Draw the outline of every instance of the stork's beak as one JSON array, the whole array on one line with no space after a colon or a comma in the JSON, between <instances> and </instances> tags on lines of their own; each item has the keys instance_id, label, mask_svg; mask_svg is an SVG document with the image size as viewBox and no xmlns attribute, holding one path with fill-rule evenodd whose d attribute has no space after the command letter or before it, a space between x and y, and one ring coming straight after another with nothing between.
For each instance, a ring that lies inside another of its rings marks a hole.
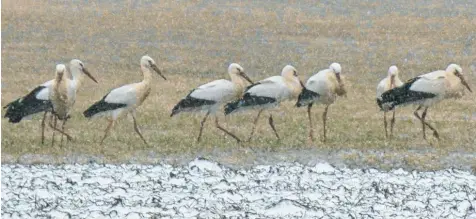
<instances>
[{"instance_id":1,"label":"stork's beak","mask_svg":"<svg viewBox=\"0 0 476 219\"><path fill-rule=\"evenodd\" d=\"M166 78L162 73L158 67L154 64L153 65L152 63L151 68L155 71L165 80L168 80Z\"/></svg>"},{"instance_id":2,"label":"stork's beak","mask_svg":"<svg viewBox=\"0 0 476 219\"><path fill-rule=\"evenodd\" d=\"M92 80L96 83L99 83L97 81L86 68L83 67L82 69L84 73L85 74Z\"/></svg>"},{"instance_id":3,"label":"stork's beak","mask_svg":"<svg viewBox=\"0 0 476 219\"><path fill-rule=\"evenodd\" d=\"M246 80L251 84L254 84L254 82L247 76L245 72L240 71L240 76L244 78Z\"/></svg>"},{"instance_id":4,"label":"stork's beak","mask_svg":"<svg viewBox=\"0 0 476 219\"><path fill-rule=\"evenodd\" d=\"M347 97L343 82L342 81L340 75L340 73L336 73L335 76L336 74L336 78L339 85L339 88L337 93L339 96L343 96Z\"/></svg>"},{"instance_id":5,"label":"stork's beak","mask_svg":"<svg viewBox=\"0 0 476 219\"><path fill-rule=\"evenodd\" d=\"M460 73L456 73L455 75L460 78L462 84L471 92L472 92L472 91L469 85L466 81L462 74Z\"/></svg>"}]
</instances>

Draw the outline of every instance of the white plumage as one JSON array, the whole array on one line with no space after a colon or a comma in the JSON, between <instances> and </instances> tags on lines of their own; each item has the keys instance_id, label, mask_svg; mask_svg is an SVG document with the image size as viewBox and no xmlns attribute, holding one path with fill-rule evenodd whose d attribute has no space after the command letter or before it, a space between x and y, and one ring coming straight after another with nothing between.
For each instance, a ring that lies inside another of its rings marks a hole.
<instances>
[{"instance_id":1,"label":"white plumage","mask_svg":"<svg viewBox=\"0 0 476 219\"><path fill-rule=\"evenodd\" d=\"M49 90L50 90L54 80L50 80L40 85L40 87L44 87L35 95L36 99L41 100L49 100Z\"/></svg>"},{"instance_id":2,"label":"white plumage","mask_svg":"<svg viewBox=\"0 0 476 219\"><path fill-rule=\"evenodd\" d=\"M388 71L388 73L387 77L383 79L379 82L376 91L377 89L376 95L377 93L377 103L381 99L381 95L386 91L394 88L403 85L403 83L401 80L400 81L398 68L395 66L391 66ZM395 110L393 110L390 128L390 138L392 137L393 133L393 129L395 122ZM386 112L384 112L384 125L386 139L388 136L387 125Z\"/></svg>"},{"instance_id":3,"label":"white plumage","mask_svg":"<svg viewBox=\"0 0 476 219\"><path fill-rule=\"evenodd\" d=\"M310 128L309 131L309 137L313 142L313 128L311 114L311 108L314 103L318 104L322 104L326 105L323 115L323 141L326 142L326 126L328 107L336 101L337 96L342 96L346 94L346 91L340 75L342 71L341 65L338 63L332 63L329 68L320 71L314 75L310 77L306 83L305 87L299 96L298 101L296 104L297 107L308 106L307 110Z\"/></svg>"},{"instance_id":4,"label":"white plumage","mask_svg":"<svg viewBox=\"0 0 476 219\"><path fill-rule=\"evenodd\" d=\"M236 101L227 104L225 108L225 115L235 112L248 109L259 109L258 115L255 119L253 127L248 141L252 138L259 116L264 109L276 107L278 106L280 102L297 98L303 86L297 75L296 69L292 65L288 65L283 68L280 76L273 76L260 81L248 88L242 98ZM278 139L280 138L275 128L271 112L269 118L269 123Z\"/></svg>"},{"instance_id":5,"label":"white plumage","mask_svg":"<svg viewBox=\"0 0 476 219\"><path fill-rule=\"evenodd\" d=\"M200 86L193 90L172 109L171 117L181 112L199 112L203 111L207 113L202 121L199 134L196 142L200 141L204 123L206 122L207 117L211 114L215 115L215 123L216 127L225 132L239 142L239 138L219 125L216 113L218 110L224 103L238 99L243 93L246 84L245 80L252 84L253 83L245 73L242 67L239 64L233 63L228 67L228 73L231 79L231 81L223 79L213 81Z\"/></svg>"},{"instance_id":6,"label":"white plumage","mask_svg":"<svg viewBox=\"0 0 476 219\"><path fill-rule=\"evenodd\" d=\"M140 61L140 65L143 76L143 80L141 82L125 85L112 90L101 99L88 108L83 114L87 118L104 116L110 121L105 131L105 133L101 141L101 145L108 135L116 120L120 118L120 117L129 113L132 115L135 131L147 146L148 144L138 127L135 115L135 109L143 103L150 93L151 90L150 83L152 76L151 70L157 72L160 76L166 80L152 58L148 56L143 56Z\"/></svg>"},{"instance_id":7,"label":"white plumage","mask_svg":"<svg viewBox=\"0 0 476 219\"><path fill-rule=\"evenodd\" d=\"M463 76L461 66L454 64L450 64L445 71L441 70L421 75L410 80L401 86L387 91L382 94L380 99L377 99L378 104L381 109L385 111L393 110L396 106L412 104L418 105L418 107L413 114L422 122L424 140L426 139L425 126L429 127L433 131L433 135L437 138L440 138L437 130L425 121L426 114L429 107L447 98L461 97L465 86L471 93L471 89ZM420 117L418 111L423 107L425 108Z\"/></svg>"},{"instance_id":8,"label":"white plumage","mask_svg":"<svg viewBox=\"0 0 476 219\"><path fill-rule=\"evenodd\" d=\"M388 71L387 77L386 77L379 82L377 86L376 92L377 98L381 98L382 93L395 87L399 87L399 86L403 85L403 83L399 77L399 71L397 67L395 66L391 66Z\"/></svg>"}]
</instances>

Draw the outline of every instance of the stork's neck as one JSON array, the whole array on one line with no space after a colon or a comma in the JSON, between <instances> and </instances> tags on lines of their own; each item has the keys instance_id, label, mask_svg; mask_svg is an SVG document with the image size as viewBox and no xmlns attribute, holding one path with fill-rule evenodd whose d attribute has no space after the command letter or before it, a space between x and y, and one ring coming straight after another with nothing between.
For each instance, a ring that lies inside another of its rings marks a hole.
<instances>
[{"instance_id":1,"label":"stork's neck","mask_svg":"<svg viewBox=\"0 0 476 219\"><path fill-rule=\"evenodd\" d=\"M143 74L143 81L144 83L148 83L150 82L152 77L152 73L150 69L148 67L141 65L141 70Z\"/></svg>"},{"instance_id":2,"label":"stork's neck","mask_svg":"<svg viewBox=\"0 0 476 219\"><path fill-rule=\"evenodd\" d=\"M78 86L80 85L83 79L83 75L81 71L80 70L76 68L72 68L71 71L70 76L69 74L68 78L71 77L72 82Z\"/></svg>"},{"instance_id":3,"label":"stork's neck","mask_svg":"<svg viewBox=\"0 0 476 219\"><path fill-rule=\"evenodd\" d=\"M230 76L232 83L236 85L241 91L246 87L246 83L244 79L241 77L235 74L230 74Z\"/></svg>"},{"instance_id":4,"label":"stork's neck","mask_svg":"<svg viewBox=\"0 0 476 219\"><path fill-rule=\"evenodd\" d=\"M288 77L283 77L288 87L292 92L293 96L296 97L301 93L302 89L302 87L300 83L299 78L292 76L291 77L287 76Z\"/></svg>"}]
</instances>

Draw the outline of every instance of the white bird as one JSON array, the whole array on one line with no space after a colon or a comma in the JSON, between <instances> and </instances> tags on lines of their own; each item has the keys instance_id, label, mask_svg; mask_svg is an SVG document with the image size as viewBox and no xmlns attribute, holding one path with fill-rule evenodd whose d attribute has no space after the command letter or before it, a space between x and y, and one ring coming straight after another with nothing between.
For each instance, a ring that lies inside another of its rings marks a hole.
<instances>
[{"instance_id":1,"label":"white bird","mask_svg":"<svg viewBox=\"0 0 476 219\"><path fill-rule=\"evenodd\" d=\"M204 124L208 116L211 114L215 116L215 123L216 127L232 137L239 142L241 142L239 138L219 125L217 116L216 115L217 110L225 103L238 99L241 97L246 86L244 79L250 83L253 84L252 80L246 75L242 67L239 64L233 63L228 66L228 73L231 79L231 81L223 79L219 80L216 80L200 86L198 88L194 89L184 98L177 104L174 107L171 114L171 117L181 112L196 112L205 111L206 115L201 122L200 131L196 142L200 141Z\"/></svg>"},{"instance_id":2,"label":"white bird","mask_svg":"<svg viewBox=\"0 0 476 219\"><path fill-rule=\"evenodd\" d=\"M68 79L69 76L66 70L66 66L62 64L58 64L56 67L55 78L52 84L49 88L49 98L51 102L52 107L52 111L54 123L49 123L50 127L59 132L67 136L68 140L72 140L72 137L64 131L64 126L69 116L72 107L74 103L75 90L72 87L71 82L72 80ZM61 130L56 128L57 118L63 121ZM53 131L52 146L54 143L54 133ZM60 139L63 140L63 138Z\"/></svg>"},{"instance_id":3,"label":"white bird","mask_svg":"<svg viewBox=\"0 0 476 219\"><path fill-rule=\"evenodd\" d=\"M377 93L376 91L377 98L377 102L381 99L381 95L386 91L394 88L403 85L403 83L401 80L400 81L398 68L395 66L391 66L388 71L388 76L380 81L377 87ZM393 129L395 121L395 110L394 108L391 121L390 128L390 138L392 137L393 133ZM386 113L384 110L384 122L385 134L386 138L388 137L387 124Z\"/></svg>"},{"instance_id":4,"label":"white bird","mask_svg":"<svg viewBox=\"0 0 476 219\"><path fill-rule=\"evenodd\" d=\"M472 93L471 89L463 76L461 67L456 64L451 64L444 70L440 70L425 74L419 76L409 80L401 86L387 91L381 95L381 99L377 99L379 107L384 111L394 110L395 106L412 104L419 105L413 114L422 122L423 138L426 140L425 126L428 126L433 132L434 137L439 138L437 130L425 121L426 114L429 107L445 99L456 97L461 97L465 87ZM423 106L425 108L420 117L418 112Z\"/></svg>"},{"instance_id":5,"label":"white bird","mask_svg":"<svg viewBox=\"0 0 476 219\"><path fill-rule=\"evenodd\" d=\"M45 122L47 114L51 109L51 103L49 97L49 90L53 83L54 79L46 82L38 86L26 95L11 102L3 107L6 109L5 118L9 118L9 122L14 123L18 123L25 117L30 116L37 113L44 112L43 118L41 124L41 140L44 144L44 138ZM84 64L79 59L74 59L70 61L69 68L71 72L72 80L69 84L71 89L75 90L74 94L76 94L79 88L84 74L90 78L97 83L96 80L84 66Z\"/></svg>"},{"instance_id":6,"label":"white bird","mask_svg":"<svg viewBox=\"0 0 476 219\"><path fill-rule=\"evenodd\" d=\"M329 68L320 71L312 76L308 79L304 88L298 98L296 105L297 107L308 106L307 110L309 121L310 128L309 135L312 142L313 140L313 128L311 116L311 108L314 103L318 104L322 104L326 105L322 116L323 122L323 142L327 141L326 140L326 128L327 114L329 106L335 102L338 96L342 96L346 95L346 91L344 87L344 84L340 76L342 71L341 65L338 63L332 63Z\"/></svg>"},{"instance_id":7,"label":"white bird","mask_svg":"<svg viewBox=\"0 0 476 219\"><path fill-rule=\"evenodd\" d=\"M258 109L259 111L254 121L254 123L248 142L252 138L258 120L263 110L271 108L276 108L281 102L297 98L302 89L303 85L301 81L299 80L296 69L290 65L286 65L283 69L280 76L273 76L260 81L248 87L243 96L238 100L227 104L225 108L225 115L242 110L251 109ZM270 113L268 121L275 134L278 139L280 138L275 128L272 114Z\"/></svg>"},{"instance_id":8,"label":"white bird","mask_svg":"<svg viewBox=\"0 0 476 219\"><path fill-rule=\"evenodd\" d=\"M141 82L125 85L112 90L101 99L88 108L83 114L86 118L97 117L106 117L109 122L100 144L102 144L105 139L109 134L111 129L114 125L115 121L124 115L131 113L133 120L135 132L139 135L146 145L148 145L147 141L144 138L137 125L135 109L140 106L149 95L151 90L150 83L152 79L152 70L156 72L165 80L166 79L161 72L152 58L146 55L141 58L140 65L143 76L143 80Z\"/></svg>"}]
</instances>

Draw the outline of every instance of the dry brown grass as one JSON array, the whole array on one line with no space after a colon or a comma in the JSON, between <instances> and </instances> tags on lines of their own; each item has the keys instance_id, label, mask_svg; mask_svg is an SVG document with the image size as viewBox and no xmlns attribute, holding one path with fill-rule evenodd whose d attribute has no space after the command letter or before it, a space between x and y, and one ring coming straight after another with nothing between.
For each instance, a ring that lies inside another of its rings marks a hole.
<instances>
[{"instance_id":1,"label":"dry brown grass","mask_svg":"<svg viewBox=\"0 0 476 219\"><path fill-rule=\"evenodd\" d=\"M471 8L460 5L445 9L440 3L421 5L406 3L397 7L380 3L359 3L350 1L342 6L317 4L299 1L288 4L240 3L191 1L187 2L136 3L127 0L125 4L106 1L91 1L87 4L59 3L26 0L18 1L2 1L2 105L30 91L34 86L52 78L54 65L75 58L81 59L100 82L99 86L86 79L67 130L78 139L62 148L39 144L39 117L13 125L2 119L2 153L17 157L27 153L61 155L73 154L98 154L110 161L123 161L145 147L135 134L130 119L124 119L114 128L113 133L103 146L96 145L106 124L103 120L89 121L82 117L81 112L111 89L120 85L141 80L138 65L141 55L148 54L154 58L170 80L165 81L157 77L153 87L153 92L138 113L139 123L145 136L154 147L145 149L161 154L179 154L239 147L232 139L226 138L209 123L200 144L194 143L201 117L184 114L170 119L169 114L173 106L194 87L217 78L226 78L226 68L230 62L240 63L255 81L278 73L288 62L297 68L303 80L335 61L341 63L347 80L348 98L340 99L330 109L329 142L312 144L307 141L307 121L305 109L293 109L293 103L283 104L276 117L277 128L283 139L278 143L263 118L257 130L257 138L246 146L279 150L308 148L374 150L390 149L409 155L410 162L422 159L413 166L428 165L451 152L476 153L476 99L473 93L459 100L450 100L430 109L429 119L440 131L443 140L431 146L421 139L421 127L411 114L413 107L398 110L396 128L397 135L394 141L385 144L382 127L381 114L376 107L374 94L377 82L384 77L389 66L396 63L404 80L422 73L444 68L450 63L460 63L469 81L475 88L476 49L476 19ZM243 138L247 135L255 112L231 116L224 125ZM321 107L314 107L316 135L321 133ZM417 148L437 148L422 156L414 155L407 150ZM367 163L381 162L370 156ZM388 7L392 8L393 13L381 13Z\"/></svg>"}]
</instances>

